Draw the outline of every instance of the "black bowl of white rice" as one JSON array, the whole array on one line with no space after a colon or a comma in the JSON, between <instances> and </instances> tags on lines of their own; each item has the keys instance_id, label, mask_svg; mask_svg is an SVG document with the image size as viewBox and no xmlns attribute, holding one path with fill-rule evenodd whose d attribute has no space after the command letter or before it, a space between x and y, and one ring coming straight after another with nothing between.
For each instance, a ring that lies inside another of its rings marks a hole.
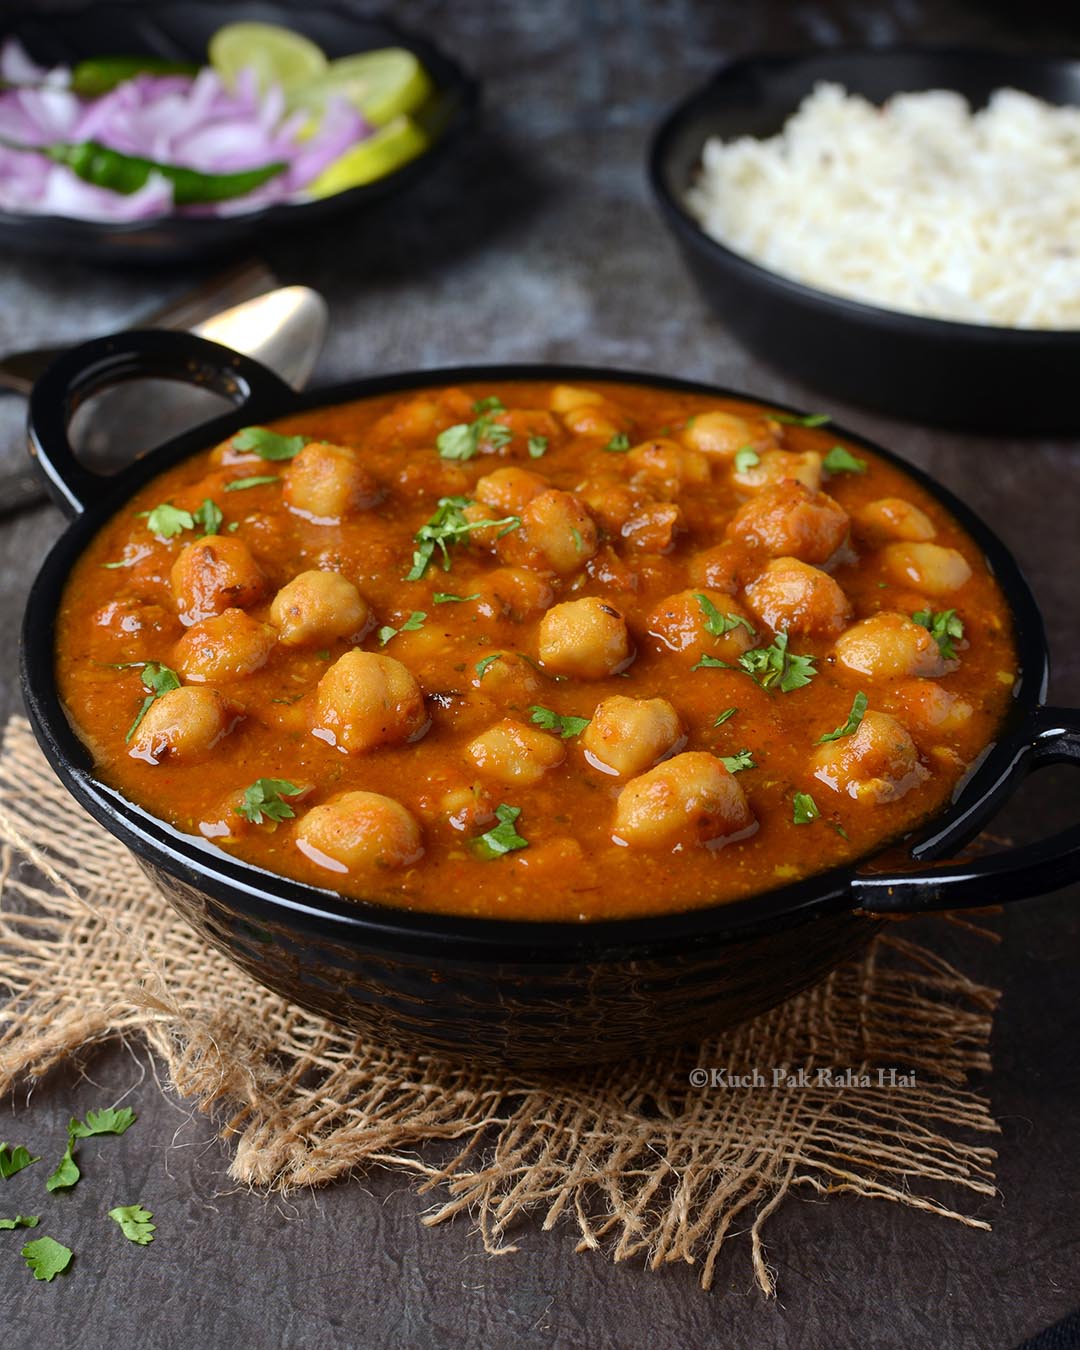
<instances>
[{"instance_id":1,"label":"black bowl of white rice","mask_svg":"<svg viewBox=\"0 0 1080 1350\"><path fill-rule=\"evenodd\" d=\"M1080 429L1080 61L971 51L892 49L746 58L728 65L669 114L654 137L648 169L657 202L709 304L750 348L824 394L920 422L1002 434L1047 434Z\"/></svg>"}]
</instances>

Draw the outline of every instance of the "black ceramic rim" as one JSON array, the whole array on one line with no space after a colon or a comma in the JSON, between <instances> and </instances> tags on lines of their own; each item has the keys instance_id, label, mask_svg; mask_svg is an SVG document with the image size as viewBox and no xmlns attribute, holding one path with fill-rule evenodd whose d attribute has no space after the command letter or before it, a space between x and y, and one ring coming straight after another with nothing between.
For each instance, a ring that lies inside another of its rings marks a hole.
<instances>
[{"instance_id":1,"label":"black ceramic rim","mask_svg":"<svg viewBox=\"0 0 1080 1350\"><path fill-rule=\"evenodd\" d=\"M93 241L105 233L116 238L164 229L197 246L203 234L228 232L228 226L272 229L295 222L299 212L313 222L351 204L373 201L412 181L432 164L475 114L480 100L480 85L430 39L399 24L393 17L380 11L360 14L332 2L304 6L331 16L346 24L363 21L382 26L400 45L414 52L435 79L437 96L456 101L446 124L422 153L381 178L326 198L272 204L257 210L232 216L190 216L175 214L114 222L48 214L29 214L0 211L0 228L46 230L77 247L81 241ZM40 10L21 10L0 16L0 38L29 21L44 22L49 16ZM115 0L92 0L77 8L56 12L57 20L90 16L100 8L115 8ZM139 4L139 16L144 21L153 15L154 4Z\"/></svg>"},{"instance_id":2,"label":"black ceramic rim","mask_svg":"<svg viewBox=\"0 0 1080 1350\"><path fill-rule=\"evenodd\" d=\"M992 49L894 47L874 49L836 47L814 53L779 54L735 59L724 66L671 110L655 132L648 155L648 178L654 195L673 230L718 265L739 273L759 285L769 285L798 302L824 307L862 324L908 331L911 336L924 339L958 339L975 344L1029 346L1074 344L1080 352L1080 330L1014 328L918 315L825 291L763 266L710 236L683 204L671 184L668 165L673 143L723 94L726 83L754 71L792 70L830 59L859 59L867 64L919 57L954 61L960 64L1000 62L1032 70L1069 69L1080 82L1080 60L1049 56L1009 53Z\"/></svg>"},{"instance_id":3,"label":"black ceramic rim","mask_svg":"<svg viewBox=\"0 0 1080 1350\"><path fill-rule=\"evenodd\" d=\"M84 807L137 855L196 888L226 895L228 904L257 919L286 921L343 941L362 938L366 945L425 950L448 956L465 947L472 958L537 962L587 959L594 962L685 951L689 945L735 939L824 913L852 909L851 882L877 859L876 871L890 871L882 852L746 899L667 915L576 924L442 915L353 900L266 871L174 830L94 779L91 758L65 715L56 687L53 666L53 619L70 568L97 531L146 482L171 465L223 439L249 423L382 394L446 384L508 380L607 381L752 401L789 413L800 412L766 398L658 374L587 366L542 364L456 367L378 376L296 395L273 377L238 410L204 424L145 456L111 479L101 479L101 494L65 531L44 561L28 599L21 651L23 689L31 722L44 752L65 785ZM923 862L948 855L976 834L1028 766L1035 720L1048 680L1048 659L1041 615L1023 575L1006 547L969 507L924 472L866 438L837 426L837 434L904 470L948 510L979 545L1010 606L1020 673L999 735L947 808L886 849ZM48 406L66 399L70 372L63 357L40 381L36 393ZM128 344L151 346L183 335L126 334ZM105 338L78 351L108 348Z\"/></svg>"}]
</instances>

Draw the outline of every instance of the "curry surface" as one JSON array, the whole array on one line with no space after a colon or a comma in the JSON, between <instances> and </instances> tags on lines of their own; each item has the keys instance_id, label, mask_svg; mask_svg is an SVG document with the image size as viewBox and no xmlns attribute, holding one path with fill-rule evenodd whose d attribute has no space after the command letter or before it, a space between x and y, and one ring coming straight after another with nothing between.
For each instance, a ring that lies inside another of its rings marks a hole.
<instances>
[{"instance_id":1,"label":"curry surface","mask_svg":"<svg viewBox=\"0 0 1080 1350\"><path fill-rule=\"evenodd\" d=\"M680 653L650 631L658 605L674 593L704 588L696 558L721 542L735 510L754 495L737 480L731 455L708 455L707 481L692 484L642 469L642 456L624 452L655 437L686 445L696 418L720 408L748 419L759 446L825 455L840 441L829 428L777 424L757 405L622 383L590 385L623 433L573 432L552 408L552 384L508 381L385 396L291 416L273 425L276 432L353 447L384 495L376 504L329 523L312 520L281 503L288 462L267 462L227 444L191 458L146 485L97 535L72 572L57 619L57 669L62 698L105 783L179 829L265 869L352 896L417 909L509 918L586 920L684 910L742 897L871 853L941 808L999 726L1016 671L1007 606L975 544L941 506L900 470L853 445L866 471L824 474L821 487L850 515L879 498L900 497L929 516L938 543L963 553L972 576L946 599L925 595L887 569L881 549L856 531L826 566L861 619L884 610L906 613L955 606L965 631L940 685L965 702L971 714L951 729L911 729L924 777L894 799L868 800L829 787L813 774L817 741L844 724L859 690L871 708L904 718L900 680L855 674L836 659L834 636L790 636L790 650L815 659L815 678L790 692L764 688L742 668L692 667L711 639ZM236 724L205 756L135 759L125 736L147 694L137 662L172 664L183 633L169 571L198 528L168 539L153 535L144 514L164 501L192 512L208 497L224 512L221 533L246 543L268 583L248 614L266 622L275 591L305 569L337 570L355 584L374 616L365 633L309 647L274 645L261 669L215 686L238 707ZM503 717L530 725L535 705L584 719L613 695L667 699L679 714L687 749L728 757L749 749L755 766L736 775L757 825L739 838L642 850L613 840L612 813L625 780L594 768L575 735L562 740L565 758L530 784L487 783L464 748ZM541 615L475 600L435 603L435 593L481 597L492 569L521 564L520 543L463 536L449 548L449 572L437 551L421 580L407 581L418 531L448 494L471 498L478 478L513 464L585 499L598 526L598 552L569 574L544 573L554 601L601 595L626 616L636 655L626 671L597 679L553 678L536 661ZM410 669L423 689L430 726L419 739L347 755L312 733L317 682L353 646L391 655ZM297 829L311 807L355 788L384 794L405 805L421 825L423 854L416 862L374 874L326 870L297 848ZM494 397L511 412L483 413L513 431L512 439L457 463L439 456L437 432L481 417L472 405ZM236 812L245 788L263 776L302 786L292 819L254 824ZM637 508L674 501L680 514L675 531L626 530L608 497L627 487ZM494 824L489 811L502 802L520 809L515 828L529 845L494 859L480 856L472 841ZM531 679L488 683L478 664L509 652L529 658ZM734 542L733 604L768 559ZM470 788L484 809L451 821L444 799ZM796 825L792 803L796 793L811 794L821 816ZM380 642L379 628L400 626L419 610L423 626ZM273 482L226 492L229 483L272 474ZM757 647L775 640L770 626L754 618Z\"/></svg>"}]
</instances>

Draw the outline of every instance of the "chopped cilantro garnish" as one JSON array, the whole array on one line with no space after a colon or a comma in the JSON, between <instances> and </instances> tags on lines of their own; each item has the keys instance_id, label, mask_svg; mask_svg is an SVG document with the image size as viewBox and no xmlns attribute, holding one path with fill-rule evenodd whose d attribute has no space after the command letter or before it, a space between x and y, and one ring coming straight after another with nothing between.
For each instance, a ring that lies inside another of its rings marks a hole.
<instances>
[{"instance_id":1,"label":"chopped cilantro garnish","mask_svg":"<svg viewBox=\"0 0 1080 1350\"><path fill-rule=\"evenodd\" d=\"M542 457L547 451L549 442L547 437L539 435L529 436L527 444L529 456L534 459Z\"/></svg>"},{"instance_id":2,"label":"chopped cilantro garnish","mask_svg":"<svg viewBox=\"0 0 1080 1350\"><path fill-rule=\"evenodd\" d=\"M153 1241L156 1225L151 1222L154 1214L137 1203L136 1205L115 1207L108 1212L108 1217L114 1220L120 1227L125 1237L134 1244L144 1246Z\"/></svg>"},{"instance_id":3,"label":"chopped cilantro garnish","mask_svg":"<svg viewBox=\"0 0 1080 1350\"><path fill-rule=\"evenodd\" d=\"M521 809L504 803L497 807L495 813L498 824L490 830L474 839L473 843L475 851L482 857L489 860L528 846L529 841L518 833L515 824L521 813Z\"/></svg>"},{"instance_id":4,"label":"chopped cilantro garnish","mask_svg":"<svg viewBox=\"0 0 1080 1350\"><path fill-rule=\"evenodd\" d=\"M48 1282L68 1268L74 1254L72 1250L46 1235L22 1246L21 1254L36 1279Z\"/></svg>"},{"instance_id":5,"label":"chopped cilantro garnish","mask_svg":"<svg viewBox=\"0 0 1080 1350\"><path fill-rule=\"evenodd\" d=\"M573 540L576 552L580 554L583 550L584 544L581 532L575 527L571 527L571 536Z\"/></svg>"},{"instance_id":6,"label":"chopped cilantro garnish","mask_svg":"<svg viewBox=\"0 0 1080 1350\"><path fill-rule=\"evenodd\" d=\"M377 635L380 646L384 646L399 633L417 631L422 627L428 615L423 611L412 611L409 617L398 628L388 625L378 628Z\"/></svg>"},{"instance_id":7,"label":"chopped cilantro garnish","mask_svg":"<svg viewBox=\"0 0 1080 1350\"><path fill-rule=\"evenodd\" d=\"M31 1156L28 1150L23 1146L0 1143L0 1178L7 1179L15 1175L23 1169L40 1160L40 1156Z\"/></svg>"},{"instance_id":8,"label":"chopped cilantro garnish","mask_svg":"<svg viewBox=\"0 0 1080 1350\"><path fill-rule=\"evenodd\" d=\"M125 743L129 743L152 703L164 694L180 687L181 682L175 671L160 663L148 662L142 667L141 680L147 695L126 734Z\"/></svg>"},{"instance_id":9,"label":"chopped cilantro garnish","mask_svg":"<svg viewBox=\"0 0 1080 1350\"><path fill-rule=\"evenodd\" d=\"M74 1137L69 1134L67 1146L63 1155L53 1172L46 1180L46 1188L50 1193L60 1190L69 1190L80 1180L81 1172L74 1159L73 1153L74 1145Z\"/></svg>"},{"instance_id":10,"label":"chopped cilantro garnish","mask_svg":"<svg viewBox=\"0 0 1080 1350\"><path fill-rule=\"evenodd\" d=\"M21 1227L32 1228L37 1227L40 1221L40 1216L25 1216L18 1214L13 1218L0 1218L0 1230L14 1230Z\"/></svg>"},{"instance_id":11,"label":"chopped cilantro garnish","mask_svg":"<svg viewBox=\"0 0 1080 1350\"><path fill-rule=\"evenodd\" d=\"M613 435L606 445L603 447L606 452L613 453L624 453L630 449L630 441L628 435L622 431Z\"/></svg>"},{"instance_id":12,"label":"chopped cilantro garnish","mask_svg":"<svg viewBox=\"0 0 1080 1350\"><path fill-rule=\"evenodd\" d=\"M499 397L494 395L483 399L475 401L473 405L473 409L478 415L488 411L505 411L505 406Z\"/></svg>"},{"instance_id":13,"label":"chopped cilantro garnish","mask_svg":"<svg viewBox=\"0 0 1080 1350\"><path fill-rule=\"evenodd\" d=\"M283 797L300 795L302 789L288 780L268 778L259 778L245 790L241 804L235 812L257 826L267 820L279 822L294 817L296 812Z\"/></svg>"},{"instance_id":14,"label":"chopped cilantro garnish","mask_svg":"<svg viewBox=\"0 0 1080 1350\"><path fill-rule=\"evenodd\" d=\"M738 712L738 708L733 706L725 709L718 715L713 724L713 727L718 727L726 722Z\"/></svg>"},{"instance_id":15,"label":"chopped cilantro garnish","mask_svg":"<svg viewBox=\"0 0 1080 1350\"><path fill-rule=\"evenodd\" d=\"M703 654L699 660L691 667L691 672L703 668L735 669L729 663L719 658L711 656L707 654Z\"/></svg>"},{"instance_id":16,"label":"chopped cilantro garnish","mask_svg":"<svg viewBox=\"0 0 1080 1350\"><path fill-rule=\"evenodd\" d=\"M758 466L760 462L760 457L757 451L751 446L744 446L735 453L734 460L734 466L736 471L741 473Z\"/></svg>"},{"instance_id":17,"label":"chopped cilantro garnish","mask_svg":"<svg viewBox=\"0 0 1080 1350\"><path fill-rule=\"evenodd\" d=\"M202 528L204 537L217 534L223 521L223 514L218 506L211 499L206 498L192 515L194 523Z\"/></svg>"},{"instance_id":18,"label":"chopped cilantro garnish","mask_svg":"<svg viewBox=\"0 0 1080 1350\"><path fill-rule=\"evenodd\" d=\"M469 521L463 514L463 509L471 504L467 497L445 497L439 499L437 509L413 537L417 546L414 552L412 565L404 580L418 580L423 576L437 548L441 551L444 570L449 571L451 563L448 546L467 536L472 530L489 526L503 526L499 537L519 527L521 523L520 517L511 516L498 520Z\"/></svg>"},{"instance_id":19,"label":"chopped cilantro garnish","mask_svg":"<svg viewBox=\"0 0 1080 1350\"><path fill-rule=\"evenodd\" d=\"M156 536L167 539L174 537L187 530L194 529L195 521L192 513L174 506L167 502L158 505L146 514L147 528Z\"/></svg>"},{"instance_id":20,"label":"chopped cilantro garnish","mask_svg":"<svg viewBox=\"0 0 1080 1350\"><path fill-rule=\"evenodd\" d=\"M706 630L714 636L721 637L739 626L745 627L750 637L756 637L756 631L745 617L731 613L722 614L711 600L703 594L696 593L695 597L704 616Z\"/></svg>"},{"instance_id":21,"label":"chopped cilantro garnish","mask_svg":"<svg viewBox=\"0 0 1080 1350\"><path fill-rule=\"evenodd\" d=\"M437 604L454 603L461 603L474 600L480 598L480 593L475 593L465 596L444 592L435 592L432 597L433 603Z\"/></svg>"},{"instance_id":22,"label":"chopped cilantro garnish","mask_svg":"<svg viewBox=\"0 0 1080 1350\"><path fill-rule=\"evenodd\" d=\"M541 705L532 705L529 709L532 722L545 730L553 732L566 739L579 735L586 729L592 719L568 715L561 715Z\"/></svg>"},{"instance_id":23,"label":"chopped cilantro garnish","mask_svg":"<svg viewBox=\"0 0 1080 1350\"><path fill-rule=\"evenodd\" d=\"M62 1158L46 1182L46 1188L51 1192L70 1189L80 1180L81 1172L74 1158L74 1147L77 1140L100 1135L122 1135L137 1118L132 1108L106 1108L95 1111L87 1111L85 1121L72 1117L69 1122L67 1145Z\"/></svg>"},{"instance_id":24,"label":"chopped cilantro garnish","mask_svg":"<svg viewBox=\"0 0 1080 1350\"><path fill-rule=\"evenodd\" d=\"M964 637L964 626L955 609L950 609L944 611L936 612L928 610L914 612L912 617L915 622L928 629L938 646L943 660L956 660L954 641Z\"/></svg>"},{"instance_id":25,"label":"chopped cilantro garnish","mask_svg":"<svg viewBox=\"0 0 1080 1350\"><path fill-rule=\"evenodd\" d=\"M836 740L853 734L861 724L868 705L867 695L860 690L855 696L852 707L844 724L836 728L833 732L822 735L816 743L820 744Z\"/></svg>"},{"instance_id":26,"label":"chopped cilantro garnish","mask_svg":"<svg viewBox=\"0 0 1080 1350\"><path fill-rule=\"evenodd\" d=\"M739 657L739 664L762 688L769 689L777 684L781 692L787 693L809 684L816 674L813 657L793 654L788 651L788 637L786 632L780 632L769 647L748 650Z\"/></svg>"},{"instance_id":27,"label":"chopped cilantro garnish","mask_svg":"<svg viewBox=\"0 0 1080 1350\"><path fill-rule=\"evenodd\" d=\"M850 473L861 474L867 471L867 462L854 456L844 447L837 445L832 448L824 458L823 465L826 472L831 474Z\"/></svg>"},{"instance_id":28,"label":"chopped cilantro garnish","mask_svg":"<svg viewBox=\"0 0 1080 1350\"><path fill-rule=\"evenodd\" d=\"M489 417L482 415L472 422L454 425L441 432L436 439L436 446L441 457L448 460L459 461L469 460L477 454L481 443L486 443L494 449L503 448L513 437L512 431L507 427L492 421ZM476 411L482 411L478 403Z\"/></svg>"},{"instance_id":29,"label":"chopped cilantro garnish","mask_svg":"<svg viewBox=\"0 0 1080 1350\"><path fill-rule=\"evenodd\" d=\"M793 798L793 821L795 825L807 824L820 817L820 811L811 794L796 792Z\"/></svg>"},{"instance_id":30,"label":"chopped cilantro garnish","mask_svg":"<svg viewBox=\"0 0 1080 1350\"><path fill-rule=\"evenodd\" d=\"M811 428L823 426L831 420L830 414L819 413L803 415L775 412L770 414L773 420L784 424L801 426Z\"/></svg>"},{"instance_id":31,"label":"chopped cilantro garnish","mask_svg":"<svg viewBox=\"0 0 1080 1350\"><path fill-rule=\"evenodd\" d=\"M244 490L259 486L277 483L281 481L279 475L255 475L234 480L225 485L224 492L230 492Z\"/></svg>"},{"instance_id":32,"label":"chopped cilantro garnish","mask_svg":"<svg viewBox=\"0 0 1080 1350\"><path fill-rule=\"evenodd\" d=\"M300 435L287 437L270 431L262 427L254 426L243 429L234 435L232 443L235 448L241 450L249 450L265 460L278 461L293 459L300 453L308 442L308 438Z\"/></svg>"},{"instance_id":33,"label":"chopped cilantro garnish","mask_svg":"<svg viewBox=\"0 0 1080 1350\"><path fill-rule=\"evenodd\" d=\"M503 653L494 653L478 661L475 666L476 673L479 679L482 680L487 670Z\"/></svg>"},{"instance_id":34,"label":"chopped cilantro garnish","mask_svg":"<svg viewBox=\"0 0 1080 1350\"><path fill-rule=\"evenodd\" d=\"M720 757L721 761L729 773L733 774L757 767L751 751L744 748L732 756Z\"/></svg>"}]
</instances>

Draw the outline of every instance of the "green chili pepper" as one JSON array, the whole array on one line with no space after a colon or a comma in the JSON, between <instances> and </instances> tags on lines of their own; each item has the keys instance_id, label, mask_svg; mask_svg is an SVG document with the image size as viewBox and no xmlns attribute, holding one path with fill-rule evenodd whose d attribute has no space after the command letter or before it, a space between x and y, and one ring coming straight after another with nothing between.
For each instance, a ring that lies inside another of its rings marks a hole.
<instances>
[{"instance_id":1,"label":"green chili pepper","mask_svg":"<svg viewBox=\"0 0 1080 1350\"><path fill-rule=\"evenodd\" d=\"M92 141L72 144L62 143L37 147L19 147L35 150L56 162L70 167L79 177L97 186L129 196L143 187L153 173L158 173L172 183L176 205L213 202L245 195L285 170L286 165L281 162L225 174L206 173L119 152Z\"/></svg>"},{"instance_id":2,"label":"green chili pepper","mask_svg":"<svg viewBox=\"0 0 1080 1350\"><path fill-rule=\"evenodd\" d=\"M109 92L126 81L142 74L159 75L196 75L199 67L190 63L147 56L111 56L84 60L76 64L72 72L70 85L71 91L82 97L93 98Z\"/></svg>"}]
</instances>

